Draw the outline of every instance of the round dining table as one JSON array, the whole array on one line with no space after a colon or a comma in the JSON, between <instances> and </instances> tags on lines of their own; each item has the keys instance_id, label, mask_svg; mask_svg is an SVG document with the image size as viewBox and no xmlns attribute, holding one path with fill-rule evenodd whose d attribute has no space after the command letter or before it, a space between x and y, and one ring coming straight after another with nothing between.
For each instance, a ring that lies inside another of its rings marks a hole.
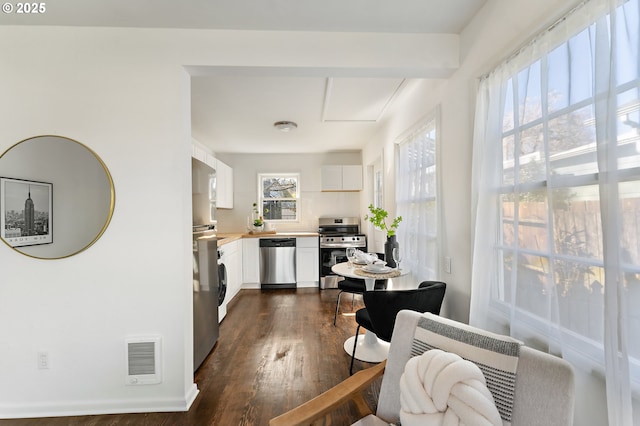
<instances>
[{"instance_id":1,"label":"round dining table","mask_svg":"<svg viewBox=\"0 0 640 426\"><path fill-rule=\"evenodd\" d=\"M374 290L375 281L379 279L385 279L398 277L406 274L409 272L404 270L394 269L385 273L368 273L361 268L365 265L356 265L349 262L343 262L332 265L332 271L336 274L344 277L364 280L366 289L368 291ZM387 358L389 349L389 343L377 338L376 334L366 329L365 328L364 338L359 338L357 344L354 357L359 360L367 362L381 362ZM350 355L352 354L354 347L356 336L352 336L345 341L343 346L345 351Z\"/></svg>"}]
</instances>

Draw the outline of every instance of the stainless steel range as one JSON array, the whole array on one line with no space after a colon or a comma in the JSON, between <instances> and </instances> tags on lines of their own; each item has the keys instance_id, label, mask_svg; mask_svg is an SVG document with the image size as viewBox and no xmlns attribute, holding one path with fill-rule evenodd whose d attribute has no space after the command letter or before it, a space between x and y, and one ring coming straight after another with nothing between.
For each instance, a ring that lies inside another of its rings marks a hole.
<instances>
[{"instance_id":1,"label":"stainless steel range","mask_svg":"<svg viewBox=\"0 0 640 426\"><path fill-rule=\"evenodd\" d=\"M356 217L345 217L341 218L319 218L319 253L320 289L337 288L338 281L344 278L335 275L330 268L337 263L343 262L347 261L346 254L346 248L353 247L366 251L366 236L360 233L360 220Z\"/></svg>"}]
</instances>

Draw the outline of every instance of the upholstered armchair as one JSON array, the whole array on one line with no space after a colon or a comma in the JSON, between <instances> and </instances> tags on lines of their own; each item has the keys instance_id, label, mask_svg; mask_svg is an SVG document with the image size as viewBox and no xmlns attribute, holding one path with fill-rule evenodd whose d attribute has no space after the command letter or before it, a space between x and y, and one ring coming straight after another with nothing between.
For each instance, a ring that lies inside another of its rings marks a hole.
<instances>
[{"instance_id":1,"label":"upholstered armchair","mask_svg":"<svg viewBox=\"0 0 640 426\"><path fill-rule=\"evenodd\" d=\"M523 345L507 336L501 336L431 314L404 310L397 315L387 361L365 370L360 371L321 395L296 408L271 420L269 426L280 426L307 425L330 414L333 409L351 401L363 419L354 419L357 426L386 425L400 422L401 393L405 391L401 386L401 377L409 360L434 349L455 353L477 365L487 378L487 386L493 395L503 421L514 426L570 426L573 422L574 392L574 373L570 364L559 358ZM375 416L366 403L362 393L382 375L382 382Z\"/></svg>"}]
</instances>

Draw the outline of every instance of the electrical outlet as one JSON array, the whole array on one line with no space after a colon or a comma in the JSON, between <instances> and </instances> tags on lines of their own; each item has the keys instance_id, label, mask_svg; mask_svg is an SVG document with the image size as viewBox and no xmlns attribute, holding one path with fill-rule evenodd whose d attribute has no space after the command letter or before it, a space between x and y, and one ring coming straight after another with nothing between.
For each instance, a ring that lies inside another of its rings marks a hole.
<instances>
[{"instance_id":1,"label":"electrical outlet","mask_svg":"<svg viewBox=\"0 0 640 426\"><path fill-rule=\"evenodd\" d=\"M40 351L37 354L37 363L38 369L48 369L50 368L48 352Z\"/></svg>"},{"instance_id":2,"label":"electrical outlet","mask_svg":"<svg viewBox=\"0 0 640 426\"><path fill-rule=\"evenodd\" d=\"M451 274L451 257L445 257L444 260L444 269L445 273Z\"/></svg>"}]
</instances>

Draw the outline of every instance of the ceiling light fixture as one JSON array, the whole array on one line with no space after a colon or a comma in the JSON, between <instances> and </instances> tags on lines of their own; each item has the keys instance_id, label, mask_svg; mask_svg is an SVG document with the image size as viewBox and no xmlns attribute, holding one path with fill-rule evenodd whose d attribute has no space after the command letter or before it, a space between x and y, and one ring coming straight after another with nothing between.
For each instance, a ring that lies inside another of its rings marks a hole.
<instances>
[{"instance_id":1,"label":"ceiling light fixture","mask_svg":"<svg viewBox=\"0 0 640 426\"><path fill-rule=\"evenodd\" d=\"M278 121L273 124L274 127L279 130L283 132L288 132L297 128L297 124L295 122L289 121Z\"/></svg>"}]
</instances>

